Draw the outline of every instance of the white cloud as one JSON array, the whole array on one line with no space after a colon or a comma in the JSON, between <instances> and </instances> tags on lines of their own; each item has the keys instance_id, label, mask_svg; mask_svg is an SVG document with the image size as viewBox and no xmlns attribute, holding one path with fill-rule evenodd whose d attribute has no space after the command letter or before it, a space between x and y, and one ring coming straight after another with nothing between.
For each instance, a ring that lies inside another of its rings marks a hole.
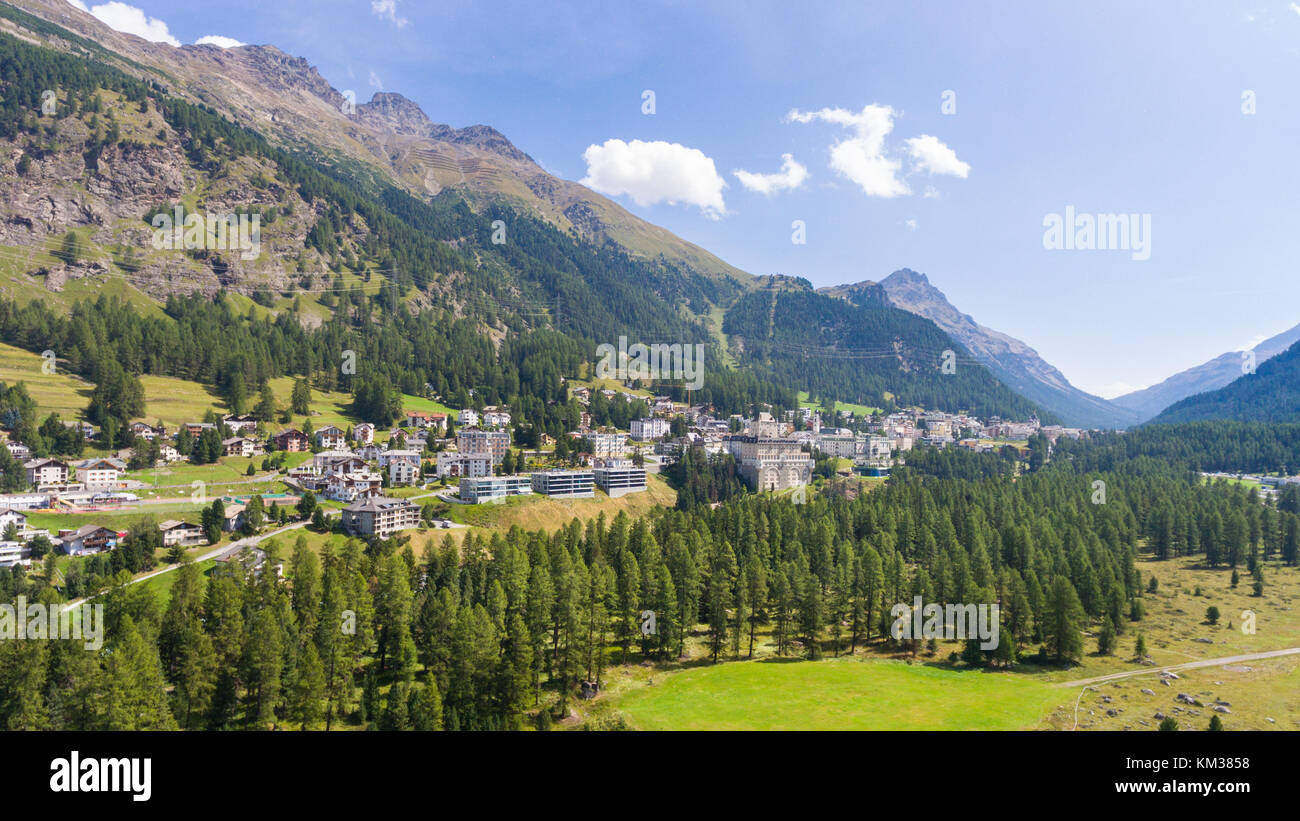
<instances>
[{"instance_id":1,"label":"white cloud","mask_svg":"<svg viewBox=\"0 0 1300 821\"><path fill-rule=\"evenodd\" d=\"M1290 9L1298 15L1300 15L1300 5L1292 1L1289 6Z\"/></svg>"},{"instance_id":2,"label":"white cloud","mask_svg":"<svg viewBox=\"0 0 1300 821\"><path fill-rule=\"evenodd\" d=\"M368 82L370 86L379 90L383 90L383 84L381 79L374 70L370 70L369 73Z\"/></svg>"},{"instance_id":3,"label":"white cloud","mask_svg":"<svg viewBox=\"0 0 1300 821\"><path fill-rule=\"evenodd\" d=\"M783 163L780 171L772 174L762 174L741 170L733 171L734 175L746 189L768 195L783 190L800 188L808 176L807 168L793 159L792 153L782 154Z\"/></svg>"},{"instance_id":4,"label":"white cloud","mask_svg":"<svg viewBox=\"0 0 1300 821\"><path fill-rule=\"evenodd\" d=\"M398 0L371 0L371 5L372 13L381 19L387 19L401 29L409 22L406 18L397 16L397 10Z\"/></svg>"},{"instance_id":5,"label":"white cloud","mask_svg":"<svg viewBox=\"0 0 1300 821\"><path fill-rule=\"evenodd\" d=\"M913 219L908 219L903 221L903 223L909 230L914 231L917 229L918 225L917 220Z\"/></svg>"},{"instance_id":6,"label":"white cloud","mask_svg":"<svg viewBox=\"0 0 1300 821\"><path fill-rule=\"evenodd\" d=\"M713 159L697 149L663 141L648 142L637 140L626 142L620 139L610 139L601 145L591 144L582 155L587 165L587 175L580 183L603 194L614 196L626 194L638 205L645 206L661 203L675 204L682 203L700 208L706 216L715 219L726 213L722 192L727 183L717 172Z\"/></svg>"},{"instance_id":7,"label":"white cloud","mask_svg":"<svg viewBox=\"0 0 1300 821\"><path fill-rule=\"evenodd\" d=\"M830 165L837 172L857 184L870 196L889 198L910 193L909 187L898 175L902 162L886 156L884 148L885 138L893 129L894 110L889 106L871 104L856 113L840 108L824 108L815 112L802 112L793 109L787 116L787 121L806 123L818 120L850 128L855 132L855 136L835 143L830 150Z\"/></svg>"},{"instance_id":8,"label":"white cloud","mask_svg":"<svg viewBox=\"0 0 1300 821\"><path fill-rule=\"evenodd\" d=\"M89 13L89 10L81 0L67 0L68 3L74 7L84 12Z\"/></svg>"},{"instance_id":9,"label":"white cloud","mask_svg":"<svg viewBox=\"0 0 1300 821\"><path fill-rule=\"evenodd\" d=\"M936 137L928 135L905 139L909 155L920 169L931 174L949 175L966 178L970 170L970 165L958 159L954 151Z\"/></svg>"},{"instance_id":10,"label":"white cloud","mask_svg":"<svg viewBox=\"0 0 1300 821\"><path fill-rule=\"evenodd\" d=\"M182 44L169 31L167 24L160 19L148 17L140 8L114 1L97 5L87 9L83 3L71 3L76 7L89 12L102 22L117 31L135 35L151 42L159 42L178 47Z\"/></svg>"},{"instance_id":11,"label":"white cloud","mask_svg":"<svg viewBox=\"0 0 1300 821\"><path fill-rule=\"evenodd\" d=\"M233 38L219 35L206 35L195 40L195 45L213 45L222 48L230 48L242 46L246 44Z\"/></svg>"}]
</instances>

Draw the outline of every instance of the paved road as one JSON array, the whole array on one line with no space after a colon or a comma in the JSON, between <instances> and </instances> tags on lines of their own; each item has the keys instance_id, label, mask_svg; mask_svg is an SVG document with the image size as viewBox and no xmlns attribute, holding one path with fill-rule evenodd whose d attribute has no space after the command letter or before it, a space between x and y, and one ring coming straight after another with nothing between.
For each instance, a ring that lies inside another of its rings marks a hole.
<instances>
[{"instance_id":1,"label":"paved road","mask_svg":"<svg viewBox=\"0 0 1300 821\"><path fill-rule=\"evenodd\" d=\"M238 552L246 547L254 546L267 539L273 538L283 533L306 526L310 521L303 521L290 524L282 528L263 534L239 540L230 544L215 548L193 559L196 564L203 561ZM136 584L176 570L181 566L178 564L171 564L133 579L127 584ZM96 596L92 596L69 601L64 606L64 610L70 609Z\"/></svg>"},{"instance_id":2,"label":"paved road","mask_svg":"<svg viewBox=\"0 0 1300 821\"><path fill-rule=\"evenodd\" d=\"M1300 647L1256 653L1186 662L1162 667L1149 667L1091 678L1066 682L1055 685L1061 687L1082 687L1144 674L1193 669L1260 660L1291 655L1300 654Z\"/></svg>"}]
</instances>

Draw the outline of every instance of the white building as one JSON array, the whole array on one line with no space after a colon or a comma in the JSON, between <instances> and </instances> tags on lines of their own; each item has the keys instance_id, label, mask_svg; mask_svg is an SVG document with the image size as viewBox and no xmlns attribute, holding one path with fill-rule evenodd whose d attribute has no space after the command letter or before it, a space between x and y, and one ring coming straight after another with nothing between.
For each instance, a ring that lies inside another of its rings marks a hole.
<instances>
[{"instance_id":1,"label":"white building","mask_svg":"<svg viewBox=\"0 0 1300 821\"><path fill-rule=\"evenodd\" d=\"M531 487L533 492L553 498L594 498L594 475L592 470L550 470L531 473Z\"/></svg>"},{"instance_id":2,"label":"white building","mask_svg":"<svg viewBox=\"0 0 1300 821\"><path fill-rule=\"evenodd\" d=\"M525 475L522 476L488 476L473 478L461 478L458 497L464 502L474 504L489 503L512 496L532 493L530 477Z\"/></svg>"},{"instance_id":3,"label":"white building","mask_svg":"<svg viewBox=\"0 0 1300 821\"><path fill-rule=\"evenodd\" d=\"M814 463L808 454L802 451L798 441L791 439L766 438L753 436L729 436L725 441L727 450L736 458L742 478L755 490L777 490L809 484L810 480Z\"/></svg>"},{"instance_id":4,"label":"white building","mask_svg":"<svg viewBox=\"0 0 1300 821\"><path fill-rule=\"evenodd\" d=\"M387 466L389 481L389 485L410 485L418 483L420 476L420 462L418 458L396 458L388 461Z\"/></svg>"},{"instance_id":5,"label":"white building","mask_svg":"<svg viewBox=\"0 0 1300 821\"><path fill-rule=\"evenodd\" d=\"M457 477L479 477L492 475L493 467L491 456L486 454L464 454L448 451L443 451L436 454L436 469L438 478Z\"/></svg>"},{"instance_id":6,"label":"white building","mask_svg":"<svg viewBox=\"0 0 1300 821\"><path fill-rule=\"evenodd\" d=\"M418 526L420 521L420 507L408 500L385 497L376 497L352 503L342 511L341 520L344 530L353 535L386 538L394 532Z\"/></svg>"},{"instance_id":7,"label":"white building","mask_svg":"<svg viewBox=\"0 0 1300 821\"><path fill-rule=\"evenodd\" d=\"M379 495L383 485L382 477L377 473L366 470L354 472L333 471L327 475L325 485L325 494L327 498L337 501L350 502Z\"/></svg>"},{"instance_id":8,"label":"white building","mask_svg":"<svg viewBox=\"0 0 1300 821\"><path fill-rule=\"evenodd\" d=\"M626 454L627 446L627 435L622 433L611 433L589 432L584 435L584 439L591 445L593 458L602 459L621 458Z\"/></svg>"},{"instance_id":9,"label":"white building","mask_svg":"<svg viewBox=\"0 0 1300 821\"><path fill-rule=\"evenodd\" d=\"M76 468L76 479L87 487L99 487L112 486L118 482L125 465L115 460L109 459L90 459L79 464Z\"/></svg>"},{"instance_id":10,"label":"white building","mask_svg":"<svg viewBox=\"0 0 1300 821\"><path fill-rule=\"evenodd\" d=\"M37 486L65 484L68 480L69 472L69 465L51 457L32 460L24 464L28 482L33 485Z\"/></svg>"},{"instance_id":11,"label":"white building","mask_svg":"<svg viewBox=\"0 0 1300 821\"><path fill-rule=\"evenodd\" d=\"M643 491L647 489L647 478L645 468L627 464L625 465L606 465L602 467L596 467L593 471L595 483L611 497L616 498L630 493Z\"/></svg>"},{"instance_id":12,"label":"white building","mask_svg":"<svg viewBox=\"0 0 1300 821\"><path fill-rule=\"evenodd\" d=\"M655 417L644 419L632 420L630 424L631 438L638 441L651 441L667 435L670 431L670 424L667 420Z\"/></svg>"}]
</instances>

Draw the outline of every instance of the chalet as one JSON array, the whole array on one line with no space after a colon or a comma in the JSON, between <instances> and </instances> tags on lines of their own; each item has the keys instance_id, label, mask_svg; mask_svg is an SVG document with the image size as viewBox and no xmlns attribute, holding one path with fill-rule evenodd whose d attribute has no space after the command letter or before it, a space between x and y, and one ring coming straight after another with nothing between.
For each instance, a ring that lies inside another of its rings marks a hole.
<instances>
[{"instance_id":1,"label":"chalet","mask_svg":"<svg viewBox=\"0 0 1300 821\"><path fill-rule=\"evenodd\" d=\"M251 433L256 430L258 422L256 418L250 415L245 414L243 415L227 415L223 417L222 424L230 429L231 433L235 435L239 435L245 432Z\"/></svg>"},{"instance_id":2,"label":"chalet","mask_svg":"<svg viewBox=\"0 0 1300 821\"><path fill-rule=\"evenodd\" d=\"M368 470L354 472L332 471L325 478L325 496L330 499L342 502L350 502L376 496L381 492L383 484L381 476Z\"/></svg>"},{"instance_id":3,"label":"chalet","mask_svg":"<svg viewBox=\"0 0 1300 821\"><path fill-rule=\"evenodd\" d=\"M224 516L222 524L222 530L229 532L233 532L243 528L245 521L245 505L239 504L233 504L224 506Z\"/></svg>"},{"instance_id":4,"label":"chalet","mask_svg":"<svg viewBox=\"0 0 1300 821\"><path fill-rule=\"evenodd\" d=\"M31 459L31 452L30 448L21 442L13 441L9 441L4 444L9 451L11 456L16 460L25 462Z\"/></svg>"},{"instance_id":5,"label":"chalet","mask_svg":"<svg viewBox=\"0 0 1300 821\"><path fill-rule=\"evenodd\" d=\"M425 411L406 411L403 424L407 427L426 427L430 424L433 414Z\"/></svg>"},{"instance_id":6,"label":"chalet","mask_svg":"<svg viewBox=\"0 0 1300 821\"><path fill-rule=\"evenodd\" d=\"M364 471L368 467L364 459L348 451L326 451L314 455L311 463L322 476L330 471L348 472Z\"/></svg>"},{"instance_id":7,"label":"chalet","mask_svg":"<svg viewBox=\"0 0 1300 821\"><path fill-rule=\"evenodd\" d=\"M419 482L421 470L419 458L402 457L389 460L387 466L390 485L410 485Z\"/></svg>"},{"instance_id":8,"label":"chalet","mask_svg":"<svg viewBox=\"0 0 1300 821\"><path fill-rule=\"evenodd\" d=\"M20 533L27 529L27 515L17 510L7 509L0 512L0 534L5 533L11 525Z\"/></svg>"},{"instance_id":9,"label":"chalet","mask_svg":"<svg viewBox=\"0 0 1300 821\"><path fill-rule=\"evenodd\" d=\"M92 524L83 526L74 530L67 529L59 531L58 541L64 553L71 555L81 555L96 553L114 548L126 534L109 528Z\"/></svg>"},{"instance_id":10,"label":"chalet","mask_svg":"<svg viewBox=\"0 0 1300 821\"><path fill-rule=\"evenodd\" d=\"M125 464L115 459L90 459L79 464L75 469L76 479L87 487L100 487L113 485L118 482L121 474L125 469Z\"/></svg>"},{"instance_id":11,"label":"chalet","mask_svg":"<svg viewBox=\"0 0 1300 821\"><path fill-rule=\"evenodd\" d=\"M376 497L352 503L342 511L342 524L345 531L353 535L386 538L394 532L418 526L420 519L420 508L415 504L407 500L384 497Z\"/></svg>"},{"instance_id":12,"label":"chalet","mask_svg":"<svg viewBox=\"0 0 1300 821\"><path fill-rule=\"evenodd\" d=\"M167 520L160 523L159 528L162 533L163 545L168 547L177 545L186 546L206 544L207 540L205 532L200 525L176 520Z\"/></svg>"},{"instance_id":13,"label":"chalet","mask_svg":"<svg viewBox=\"0 0 1300 821\"><path fill-rule=\"evenodd\" d=\"M511 420L511 416L509 412L500 410L491 410L484 413L482 417L482 424L486 427L492 428L505 427L509 427Z\"/></svg>"},{"instance_id":14,"label":"chalet","mask_svg":"<svg viewBox=\"0 0 1300 821\"><path fill-rule=\"evenodd\" d=\"M407 460L416 462L418 464L422 455L422 451L409 449L390 449L377 453L377 459L378 465L382 468L388 466L393 460Z\"/></svg>"},{"instance_id":15,"label":"chalet","mask_svg":"<svg viewBox=\"0 0 1300 821\"><path fill-rule=\"evenodd\" d=\"M67 483L69 476L69 466L64 462L51 458L41 458L28 461L23 465L29 483L38 487L46 485L55 485Z\"/></svg>"},{"instance_id":16,"label":"chalet","mask_svg":"<svg viewBox=\"0 0 1300 821\"><path fill-rule=\"evenodd\" d=\"M263 447L261 442L247 437L237 436L222 441L223 456L231 456L248 457L263 454Z\"/></svg>"},{"instance_id":17,"label":"chalet","mask_svg":"<svg viewBox=\"0 0 1300 821\"><path fill-rule=\"evenodd\" d=\"M194 439L198 439L205 430L214 429L218 428L214 423L202 423L190 422L184 424L183 428L184 432Z\"/></svg>"},{"instance_id":18,"label":"chalet","mask_svg":"<svg viewBox=\"0 0 1300 821\"><path fill-rule=\"evenodd\" d=\"M130 429L134 437L142 438L148 441L152 441L161 436L165 436L165 429L155 427L145 422L138 421L130 424Z\"/></svg>"},{"instance_id":19,"label":"chalet","mask_svg":"<svg viewBox=\"0 0 1300 821\"><path fill-rule=\"evenodd\" d=\"M0 541L0 567L11 567L21 564L26 564L30 562L30 548L26 543L18 541Z\"/></svg>"},{"instance_id":20,"label":"chalet","mask_svg":"<svg viewBox=\"0 0 1300 821\"><path fill-rule=\"evenodd\" d=\"M63 425L67 428L78 430L83 438L88 439L92 438L95 434L95 427L89 423L75 420L63 421Z\"/></svg>"},{"instance_id":21,"label":"chalet","mask_svg":"<svg viewBox=\"0 0 1300 821\"><path fill-rule=\"evenodd\" d=\"M300 431L296 429L288 429L275 434L272 438L275 444L276 450L288 452L305 452L310 449L310 444L306 436Z\"/></svg>"},{"instance_id":22,"label":"chalet","mask_svg":"<svg viewBox=\"0 0 1300 821\"><path fill-rule=\"evenodd\" d=\"M183 457L174 446L168 444L164 444L159 446L159 458L163 463L170 463L180 461Z\"/></svg>"},{"instance_id":23,"label":"chalet","mask_svg":"<svg viewBox=\"0 0 1300 821\"><path fill-rule=\"evenodd\" d=\"M374 442L375 432L375 426L369 423L363 423L356 425L353 429L353 437L355 441L364 444L369 444Z\"/></svg>"},{"instance_id":24,"label":"chalet","mask_svg":"<svg viewBox=\"0 0 1300 821\"><path fill-rule=\"evenodd\" d=\"M463 427L477 427L480 423L480 417L476 410L470 409L463 409L458 413L457 423Z\"/></svg>"},{"instance_id":25,"label":"chalet","mask_svg":"<svg viewBox=\"0 0 1300 821\"><path fill-rule=\"evenodd\" d=\"M344 431L336 426L330 425L320 429L315 432L315 440L317 445L323 448L334 450L343 448L346 444L346 435Z\"/></svg>"}]
</instances>

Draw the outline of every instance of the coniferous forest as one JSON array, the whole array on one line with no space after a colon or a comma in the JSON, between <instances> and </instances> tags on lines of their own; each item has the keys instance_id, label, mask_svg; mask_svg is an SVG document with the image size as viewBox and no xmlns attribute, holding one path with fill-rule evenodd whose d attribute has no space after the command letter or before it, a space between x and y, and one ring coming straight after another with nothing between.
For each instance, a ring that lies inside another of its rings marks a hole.
<instances>
[{"instance_id":1,"label":"coniferous forest","mask_svg":"<svg viewBox=\"0 0 1300 821\"><path fill-rule=\"evenodd\" d=\"M405 539L349 543L319 556L292 540L264 543L269 564L285 560L285 576L232 563L204 578L193 564L182 567L165 605L130 579L129 570L99 578L108 629L103 651L89 654L76 642L0 642L0 720L9 729L269 728L508 729L559 719L582 681L598 683L611 664L677 658L688 639L701 639L717 664L749 656L755 630L771 631L777 655L813 658L900 648L887 631L890 605L920 595L927 601L1000 603L1004 641L992 652L968 647L960 663L999 669L1027 660L1058 666L1081 658L1084 631L1103 627L1120 636L1140 632L1147 582L1136 562L1141 551L1159 558L1190 557L1219 573L1251 572L1265 560L1297 565L1300 494L1291 490L1274 505L1261 505L1255 491L1222 483L1208 484L1165 461L1140 456L1098 474L1061 459L1014 479L999 467L973 468L937 461L903 471L884 488L855 497L811 495L806 504L747 494L637 519L576 520L554 533L514 530L485 539L471 533L459 550L451 539L417 556ZM53 602L61 596L36 577L0 569L3 597ZM638 613L655 611L659 630L649 637L640 631ZM1000 465L1002 456L966 454L961 458ZM1095 481L1106 484L1105 503L1094 502Z\"/></svg>"}]
</instances>

